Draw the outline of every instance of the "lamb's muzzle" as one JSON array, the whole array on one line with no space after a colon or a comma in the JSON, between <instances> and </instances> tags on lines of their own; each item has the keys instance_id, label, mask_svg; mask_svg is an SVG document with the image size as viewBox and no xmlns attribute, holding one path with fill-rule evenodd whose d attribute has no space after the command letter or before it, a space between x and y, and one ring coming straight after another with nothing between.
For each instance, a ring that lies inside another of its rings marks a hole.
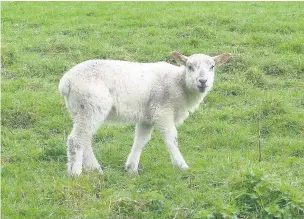
<instances>
[{"instance_id":1,"label":"lamb's muzzle","mask_svg":"<svg viewBox=\"0 0 304 219\"><path fill-rule=\"evenodd\" d=\"M189 113L194 111L212 88L214 79L214 67L223 64L231 58L231 54L224 54L213 57L202 54L195 54L188 57L174 51L171 57L183 65L179 67L165 62L149 63L142 63L113 60L89 60L75 66L62 77L59 84L59 91L64 97L67 108L73 120L73 128L68 138L67 146L68 162L68 171L70 175L80 175L83 167L87 170L97 170L102 174L102 169L95 156L91 147L92 137L103 123L115 123L119 122L136 124L134 143L125 165L126 170L133 173L137 172L142 149L147 143L151 137L154 127L159 130L169 150L173 165L181 169L187 169L188 166L178 148L176 125L181 123L188 117Z\"/></svg>"}]
</instances>

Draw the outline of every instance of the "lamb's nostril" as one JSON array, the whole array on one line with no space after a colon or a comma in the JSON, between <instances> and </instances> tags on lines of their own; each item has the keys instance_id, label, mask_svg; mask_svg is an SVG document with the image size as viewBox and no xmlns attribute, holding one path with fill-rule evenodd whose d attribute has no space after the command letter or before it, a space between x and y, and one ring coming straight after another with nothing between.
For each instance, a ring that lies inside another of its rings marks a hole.
<instances>
[{"instance_id":1,"label":"lamb's nostril","mask_svg":"<svg viewBox=\"0 0 304 219\"><path fill-rule=\"evenodd\" d=\"M205 85L207 81L206 79L199 79L199 82L203 85Z\"/></svg>"}]
</instances>

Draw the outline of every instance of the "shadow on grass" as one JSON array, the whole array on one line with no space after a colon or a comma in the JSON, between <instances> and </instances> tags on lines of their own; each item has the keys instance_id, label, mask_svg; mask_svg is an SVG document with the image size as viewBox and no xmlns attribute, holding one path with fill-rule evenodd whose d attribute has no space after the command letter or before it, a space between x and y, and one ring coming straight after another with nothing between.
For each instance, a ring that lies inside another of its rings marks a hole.
<instances>
[{"instance_id":1,"label":"shadow on grass","mask_svg":"<svg viewBox=\"0 0 304 219\"><path fill-rule=\"evenodd\" d=\"M52 148L48 149L44 149L44 150L39 158L39 160L48 161L56 161L64 163L68 162L67 161L67 157L65 148Z\"/></svg>"}]
</instances>

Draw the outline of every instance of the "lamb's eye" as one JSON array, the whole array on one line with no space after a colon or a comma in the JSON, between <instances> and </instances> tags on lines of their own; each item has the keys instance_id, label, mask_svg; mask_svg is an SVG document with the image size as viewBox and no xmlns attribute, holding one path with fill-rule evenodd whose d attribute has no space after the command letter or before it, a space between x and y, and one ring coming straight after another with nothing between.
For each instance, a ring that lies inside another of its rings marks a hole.
<instances>
[{"instance_id":1,"label":"lamb's eye","mask_svg":"<svg viewBox=\"0 0 304 219\"><path fill-rule=\"evenodd\" d=\"M188 69L189 71L193 71L195 69L190 65L189 64Z\"/></svg>"},{"instance_id":2,"label":"lamb's eye","mask_svg":"<svg viewBox=\"0 0 304 219\"><path fill-rule=\"evenodd\" d=\"M212 65L210 69L211 70L215 69L214 68L214 65Z\"/></svg>"}]
</instances>

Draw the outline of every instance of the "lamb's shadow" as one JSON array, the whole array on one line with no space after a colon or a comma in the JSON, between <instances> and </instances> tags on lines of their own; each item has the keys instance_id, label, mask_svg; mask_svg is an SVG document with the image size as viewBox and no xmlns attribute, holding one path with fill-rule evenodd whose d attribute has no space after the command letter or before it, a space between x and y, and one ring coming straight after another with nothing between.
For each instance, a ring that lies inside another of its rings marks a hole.
<instances>
[{"instance_id":1,"label":"lamb's shadow","mask_svg":"<svg viewBox=\"0 0 304 219\"><path fill-rule=\"evenodd\" d=\"M49 149L44 149L44 150L40 158L41 160L48 161L56 161L61 163L66 163L67 161L66 149L64 148L47 148Z\"/></svg>"}]
</instances>

